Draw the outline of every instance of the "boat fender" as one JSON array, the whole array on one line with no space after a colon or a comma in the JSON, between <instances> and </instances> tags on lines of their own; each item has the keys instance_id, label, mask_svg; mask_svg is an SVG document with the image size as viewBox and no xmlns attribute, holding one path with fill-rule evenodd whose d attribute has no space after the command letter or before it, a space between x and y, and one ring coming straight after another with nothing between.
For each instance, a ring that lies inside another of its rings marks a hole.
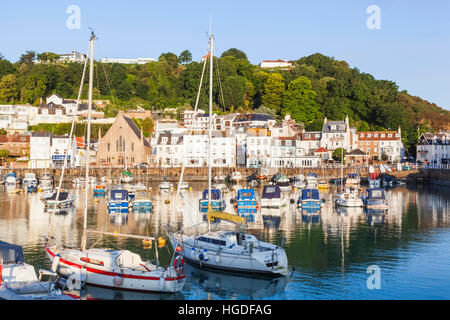
<instances>
[{"instance_id":1,"label":"boat fender","mask_svg":"<svg viewBox=\"0 0 450 320\"><path fill-rule=\"evenodd\" d=\"M220 252L217 252L219 253L215 256L215 260L216 264L220 264L221 260Z\"/></svg>"},{"instance_id":2,"label":"boat fender","mask_svg":"<svg viewBox=\"0 0 450 320\"><path fill-rule=\"evenodd\" d=\"M204 257L203 259L206 263L209 259L208 254L207 255L207 251L205 248L203 253Z\"/></svg>"},{"instance_id":3,"label":"boat fender","mask_svg":"<svg viewBox=\"0 0 450 320\"><path fill-rule=\"evenodd\" d=\"M57 272L60 260L60 255L58 254L56 254L54 259L52 263L52 270L53 272Z\"/></svg>"},{"instance_id":4,"label":"boat fender","mask_svg":"<svg viewBox=\"0 0 450 320\"><path fill-rule=\"evenodd\" d=\"M69 290L81 290L82 288L82 284L80 272L76 271L72 273L67 280L67 286Z\"/></svg>"},{"instance_id":5,"label":"boat fender","mask_svg":"<svg viewBox=\"0 0 450 320\"><path fill-rule=\"evenodd\" d=\"M120 275L118 275L114 277L113 280L113 284L116 286L121 286L123 283L123 277Z\"/></svg>"},{"instance_id":6,"label":"boat fender","mask_svg":"<svg viewBox=\"0 0 450 320\"><path fill-rule=\"evenodd\" d=\"M204 261L204 254L202 253L201 252L198 256L198 260L202 261L203 259Z\"/></svg>"}]
</instances>

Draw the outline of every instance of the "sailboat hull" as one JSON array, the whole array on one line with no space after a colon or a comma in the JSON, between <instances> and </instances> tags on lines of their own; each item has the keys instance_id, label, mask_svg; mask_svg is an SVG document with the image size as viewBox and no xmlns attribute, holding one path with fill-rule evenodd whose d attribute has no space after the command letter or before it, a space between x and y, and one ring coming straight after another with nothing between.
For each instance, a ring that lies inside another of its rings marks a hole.
<instances>
[{"instance_id":1,"label":"sailboat hull","mask_svg":"<svg viewBox=\"0 0 450 320\"><path fill-rule=\"evenodd\" d=\"M119 268L110 270L104 267L81 262L79 258L82 255L80 250L72 249L68 249L72 254L69 251L69 256L64 258L60 258L56 270L61 276L69 278L74 274L80 275L80 278L85 284L118 290L136 291L143 292L161 292L172 293L181 291L185 281L185 276L183 272L178 272L172 267L167 270L161 269L153 271L126 271ZM52 248L46 247L47 254L53 266L56 255ZM90 259L92 260L91 254Z\"/></svg>"}]
</instances>

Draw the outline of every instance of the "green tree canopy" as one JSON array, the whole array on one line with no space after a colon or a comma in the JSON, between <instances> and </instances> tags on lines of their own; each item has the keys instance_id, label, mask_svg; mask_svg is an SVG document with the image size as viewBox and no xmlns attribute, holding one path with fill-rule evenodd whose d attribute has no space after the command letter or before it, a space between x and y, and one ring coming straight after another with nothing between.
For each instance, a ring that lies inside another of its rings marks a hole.
<instances>
[{"instance_id":1,"label":"green tree canopy","mask_svg":"<svg viewBox=\"0 0 450 320\"><path fill-rule=\"evenodd\" d=\"M341 148L338 148L333 151L332 156L333 160L340 162L344 159L344 163L345 161L345 156L346 154L345 149Z\"/></svg>"},{"instance_id":2,"label":"green tree canopy","mask_svg":"<svg viewBox=\"0 0 450 320\"><path fill-rule=\"evenodd\" d=\"M221 58L223 58L227 56L232 56L238 59L241 59L248 60L247 55L242 51L236 48L231 48L222 53Z\"/></svg>"},{"instance_id":3,"label":"green tree canopy","mask_svg":"<svg viewBox=\"0 0 450 320\"><path fill-rule=\"evenodd\" d=\"M270 73L267 77L266 82L265 80L264 86L263 93L261 97L261 101L263 105L276 111L279 112L280 110L282 99L285 89L284 81L282 75L278 73Z\"/></svg>"},{"instance_id":4,"label":"green tree canopy","mask_svg":"<svg viewBox=\"0 0 450 320\"><path fill-rule=\"evenodd\" d=\"M12 104L17 101L18 101L19 95L19 90L16 76L14 74L10 74L3 77L0 82L0 101L4 103Z\"/></svg>"},{"instance_id":5,"label":"green tree canopy","mask_svg":"<svg viewBox=\"0 0 450 320\"><path fill-rule=\"evenodd\" d=\"M319 110L319 106L315 100L316 94L312 89L311 81L304 76L302 76L290 82L287 92L284 93L282 103L282 115L289 113L293 119L294 119L298 122L308 123L314 120L323 117Z\"/></svg>"},{"instance_id":6,"label":"green tree canopy","mask_svg":"<svg viewBox=\"0 0 450 320\"><path fill-rule=\"evenodd\" d=\"M33 64L33 62L36 58L37 53L35 52L37 51L29 50L20 56L18 63L20 65L24 64L29 65Z\"/></svg>"},{"instance_id":7,"label":"green tree canopy","mask_svg":"<svg viewBox=\"0 0 450 320\"><path fill-rule=\"evenodd\" d=\"M185 50L180 54L179 59L179 61L183 64L184 64L188 63L192 61L192 55L190 51L189 50Z\"/></svg>"}]
</instances>

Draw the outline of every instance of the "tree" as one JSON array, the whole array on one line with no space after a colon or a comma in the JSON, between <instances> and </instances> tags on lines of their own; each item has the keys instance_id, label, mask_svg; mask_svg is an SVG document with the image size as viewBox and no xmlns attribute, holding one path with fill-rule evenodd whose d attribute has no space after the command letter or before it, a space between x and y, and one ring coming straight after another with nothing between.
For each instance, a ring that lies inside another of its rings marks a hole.
<instances>
[{"instance_id":1,"label":"tree","mask_svg":"<svg viewBox=\"0 0 450 320\"><path fill-rule=\"evenodd\" d=\"M166 61L168 65L175 69L176 68L178 67L179 62L180 62L178 57L176 54L169 52L168 53L164 53L159 56L158 60L159 62L164 61Z\"/></svg>"},{"instance_id":2,"label":"tree","mask_svg":"<svg viewBox=\"0 0 450 320\"><path fill-rule=\"evenodd\" d=\"M345 149L341 148L338 148L334 150L332 154L332 158L336 161L340 162L344 160L345 163L345 156L346 154Z\"/></svg>"},{"instance_id":3,"label":"tree","mask_svg":"<svg viewBox=\"0 0 450 320\"><path fill-rule=\"evenodd\" d=\"M7 60L4 60L0 59L0 79L4 77L5 75L15 73L16 71L12 63Z\"/></svg>"},{"instance_id":4,"label":"tree","mask_svg":"<svg viewBox=\"0 0 450 320\"><path fill-rule=\"evenodd\" d=\"M179 61L183 64L184 64L188 63L192 61L192 55L190 51L189 50L185 50L180 54L179 59Z\"/></svg>"},{"instance_id":5,"label":"tree","mask_svg":"<svg viewBox=\"0 0 450 320\"><path fill-rule=\"evenodd\" d=\"M46 89L46 80L45 76L37 74L33 74L25 79L25 84L22 86L20 94L22 103L23 102L32 104L36 104L37 99L44 97Z\"/></svg>"},{"instance_id":6,"label":"tree","mask_svg":"<svg viewBox=\"0 0 450 320\"><path fill-rule=\"evenodd\" d=\"M16 77L14 74L10 74L3 77L0 82L0 101L4 102L5 103L12 104L16 101L18 100L19 94L19 90Z\"/></svg>"},{"instance_id":7,"label":"tree","mask_svg":"<svg viewBox=\"0 0 450 320\"><path fill-rule=\"evenodd\" d=\"M243 106L246 92L246 79L242 77L238 76L234 76L232 77L228 77L223 83L223 92L224 98L225 108L229 110L233 108L234 109Z\"/></svg>"},{"instance_id":8,"label":"tree","mask_svg":"<svg viewBox=\"0 0 450 320\"><path fill-rule=\"evenodd\" d=\"M2 163L8 159L9 155L9 151L7 150L0 150L0 160Z\"/></svg>"},{"instance_id":9,"label":"tree","mask_svg":"<svg viewBox=\"0 0 450 320\"><path fill-rule=\"evenodd\" d=\"M118 98L124 100L129 100L131 97L133 93L133 88L129 82L125 80L117 87L116 92Z\"/></svg>"},{"instance_id":10,"label":"tree","mask_svg":"<svg viewBox=\"0 0 450 320\"><path fill-rule=\"evenodd\" d=\"M269 115L273 118L276 119L278 118L278 116L275 110L272 109L264 106L265 105L261 105L260 107L254 110L254 113L268 114Z\"/></svg>"},{"instance_id":11,"label":"tree","mask_svg":"<svg viewBox=\"0 0 450 320\"><path fill-rule=\"evenodd\" d=\"M231 48L226 51L222 53L221 58L223 58L227 56L232 56L238 59L241 59L248 60L247 55L242 51L238 49L234 48Z\"/></svg>"},{"instance_id":12,"label":"tree","mask_svg":"<svg viewBox=\"0 0 450 320\"><path fill-rule=\"evenodd\" d=\"M39 60L40 61L44 63L49 62L51 63L57 61L60 57L61 56L55 53L50 52L46 52L44 53L38 54L37 57Z\"/></svg>"},{"instance_id":13,"label":"tree","mask_svg":"<svg viewBox=\"0 0 450 320\"><path fill-rule=\"evenodd\" d=\"M265 81L264 85L263 93L261 97L261 101L263 105L272 109L279 113L285 87L282 75L278 73L272 73L268 75L266 82Z\"/></svg>"},{"instance_id":14,"label":"tree","mask_svg":"<svg viewBox=\"0 0 450 320\"><path fill-rule=\"evenodd\" d=\"M316 94L312 89L311 82L307 77L301 76L290 83L286 92L284 93L282 103L282 115L289 113L293 119L294 119L298 122L309 123L318 118L322 118L322 114L320 113L319 108L315 100Z\"/></svg>"},{"instance_id":15,"label":"tree","mask_svg":"<svg viewBox=\"0 0 450 320\"><path fill-rule=\"evenodd\" d=\"M36 51L29 50L22 54L18 62L19 65L25 64L27 65L31 65L36 58Z\"/></svg>"}]
</instances>

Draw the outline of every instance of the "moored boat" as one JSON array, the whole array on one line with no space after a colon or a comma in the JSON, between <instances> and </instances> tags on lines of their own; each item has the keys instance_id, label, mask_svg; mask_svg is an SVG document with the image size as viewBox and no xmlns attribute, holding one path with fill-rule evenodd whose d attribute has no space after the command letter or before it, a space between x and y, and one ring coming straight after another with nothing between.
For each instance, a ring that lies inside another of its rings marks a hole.
<instances>
[{"instance_id":1,"label":"moored boat","mask_svg":"<svg viewBox=\"0 0 450 320\"><path fill-rule=\"evenodd\" d=\"M365 207L369 209L373 209L386 210L388 209L388 203L386 198L384 189L380 188L367 188L361 197L362 200Z\"/></svg>"},{"instance_id":2,"label":"moored boat","mask_svg":"<svg viewBox=\"0 0 450 320\"><path fill-rule=\"evenodd\" d=\"M279 186L275 185L270 185L268 186L264 186L261 198L261 207L268 208L280 208L282 204L281 203L281 191Z\"/></svg>"}]
</instances>

